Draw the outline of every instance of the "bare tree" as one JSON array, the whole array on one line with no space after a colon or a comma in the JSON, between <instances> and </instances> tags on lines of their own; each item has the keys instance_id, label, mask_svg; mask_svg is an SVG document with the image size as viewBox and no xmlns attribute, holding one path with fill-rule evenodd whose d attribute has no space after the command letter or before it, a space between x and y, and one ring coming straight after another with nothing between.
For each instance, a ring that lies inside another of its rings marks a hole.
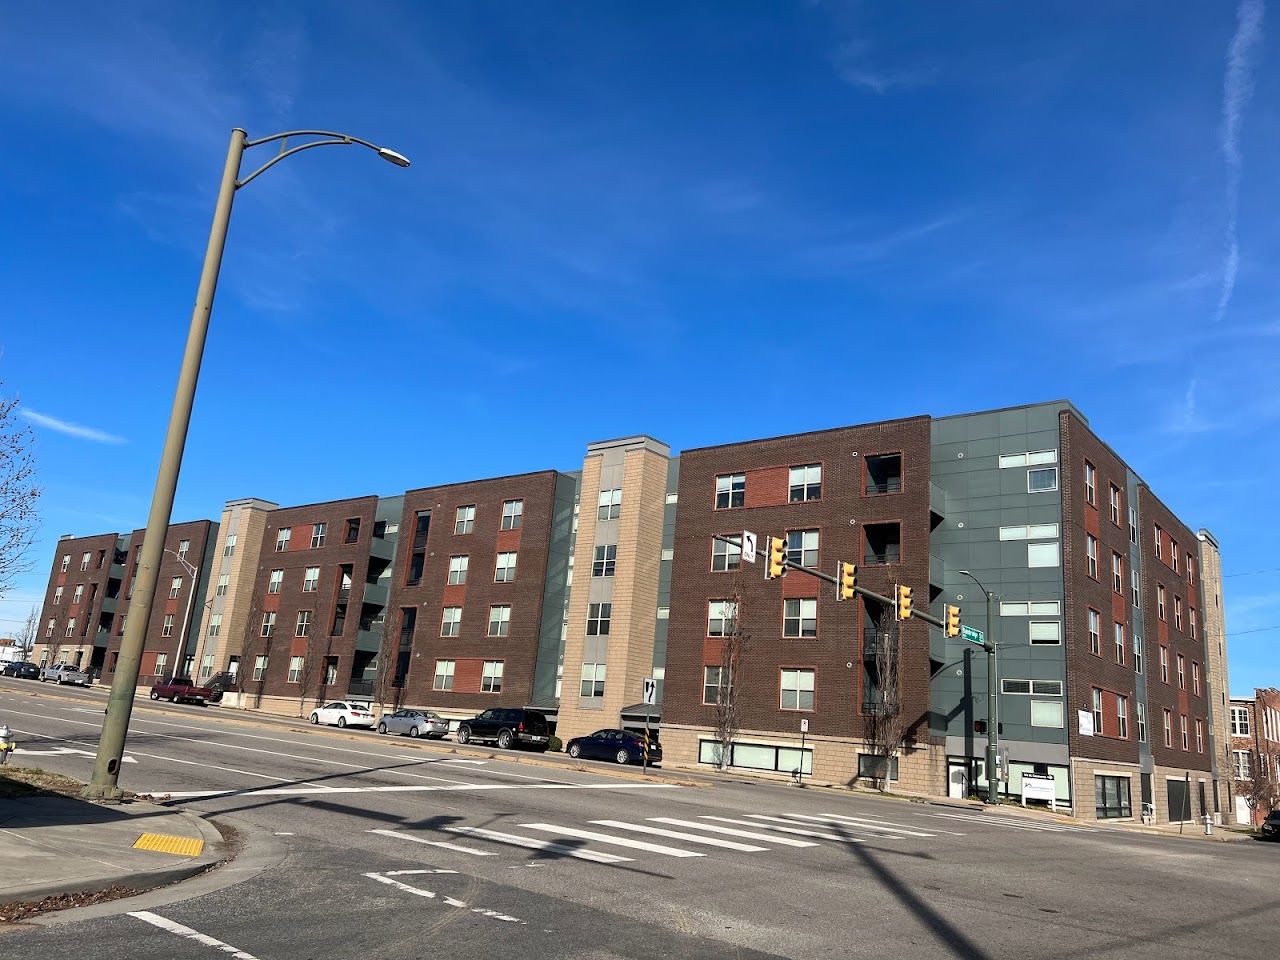
<instances>
[{"instance_id":1,"label":"bare tree","mask_svg":"<svg viewBox=\"0 0 1280 960\"><path fill-rule=\"evenodd\" d=\"M40 619L40 608L33 604L16 637L18 650L23 660L29 659L38 636Z\"/></svg>"},{"instance_id":2,"label":"bare tree","mask_svg":"<svg viewBox=\"0 0 1280 960\"><path fill-rule=\"evenodd\" d=\"M1260 749L1248 752L1251 768L1249 777L1242 777L1237 774L1234 778L1235 794L1244 799L1251 812L1261 811L1264 815L1280 806L1280 752L1272 754Z\"/></svg>"},{"instance_id":3,"label":"bare tree","mask_svg":"<svg viewBox=\"0 0 1280 960\"><path fill-rule=\"evenodd\" d=\"M266 680L266 669L260 679L254 681L252 673L258 656L269 657L278 625L273 623L271 637L262 637L262 630L264 611L262 597L256 588L247 615L241 665L241 676L237 676L237 682L246 700L242 700L242 707L248 707L247 698L253 685L253 708L261 707Z\"/></svg>"},{"instance_id":4,"label":"bare tree","mask_svg":"<svg viewBox=\"0 0 1280 960\"><path fill-rule=\"evenodd\" d=\"M877 780L883 792L891 788L893 763L902 748L904 729L900 667L901 642L900 627L889 607L868 600L868 612L872 613L876 622L875 647L875 673L871 687L871 701L864 706L866 738L879 767Z\"/></svg>"},{"instance_id":5,"label":"bare tree","mask_svg":"<svg viewBox=\"0 0 1280 960\"><path fill-rule=\"evenodd\" d=\"M723 636L716 694L715 714L716 722L716 735L719 746L717 761L719 769L723 770L729 766L733 744L739 730L739 694L744 677L745 653L750 637L742 631L742 572L740 567L735 579L731 611L731 617Z\"/></svg>"},{"instance_id":6,"label":"bare tree","mask_svg":"<svg viewBox=\"0 0 1280 960\"><path fill-rule=\"evenodd\" d=\"M35 464L33 450L33 434L29 426L18 419L18 399L0 396L0 598L11 586L16 576L30 569L31 561L26 557L37 528L37 504L41 491L35 482Z\"/></svg>"},{"instance_id":7,"label":"bare tree","mask_svg":"<svg viewBox=\"0 0 1280 960\"><path fill-rule=\"evenodd\" d=\"M379 715L385 713L386 700L393 699L393 709L400 708L403 689L402 681L397 677L398 665L399 632L392 630L384 614L381 639L377 660L377 668L374 684L374 696L379 706Z\"/></svg>"}]
</instances>

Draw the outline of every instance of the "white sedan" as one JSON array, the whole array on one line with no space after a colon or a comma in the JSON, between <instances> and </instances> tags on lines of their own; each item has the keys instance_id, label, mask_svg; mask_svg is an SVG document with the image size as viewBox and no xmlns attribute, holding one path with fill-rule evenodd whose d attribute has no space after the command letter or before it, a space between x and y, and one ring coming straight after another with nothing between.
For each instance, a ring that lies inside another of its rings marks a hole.
<instances>
[{"instance_id":1,"label":"white sedan","mask_svg":"<svg viewBox=\"0 0 1280 960\"><path fill-rule=\"evenodd\" d=\"M373 728L376 722L373 713L366 707L357 703L341 701L335 701L318 708L311 713L309 721L313 724L336 725L341 728L351 726L356 727Z\"/></svg>"}]
</instances>

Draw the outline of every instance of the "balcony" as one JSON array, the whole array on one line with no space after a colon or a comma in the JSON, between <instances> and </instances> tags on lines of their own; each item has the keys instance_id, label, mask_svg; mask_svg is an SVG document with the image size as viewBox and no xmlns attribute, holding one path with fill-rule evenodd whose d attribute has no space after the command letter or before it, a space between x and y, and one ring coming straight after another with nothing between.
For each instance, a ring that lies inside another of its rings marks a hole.
<instances>
[{"instance_id":1,"label":"balcony","mask_svg":"<svg viewBox=\"0 0 1280 960\"><path fill-rule=\"evenodd\" d=\"M349 679L347 687L347 697L373 698L375 691L375 680L365 680Z\"/></svg>"},{"instance_id":2,"label":"balcony","mask_svg":"<svg viewBox=\"0 0 1280 960\"><path fill-rule=\"evenodd\" d=\"M365 583L362 600L363 605L379 608L385 608L389 599L389 580L384 580L377 583Z\"/></svg>"},{"instance_id":3,"label":"balcony","mask_svg":"<svg viewBox=\"0 0 1280 960\"><path fill-rule=\"evenodd\" d=\"M865 493L869 495L892 494L902 492L902 456L894 454L871 455L866 458L866 482Z\"/></svg>"}]
</instances>

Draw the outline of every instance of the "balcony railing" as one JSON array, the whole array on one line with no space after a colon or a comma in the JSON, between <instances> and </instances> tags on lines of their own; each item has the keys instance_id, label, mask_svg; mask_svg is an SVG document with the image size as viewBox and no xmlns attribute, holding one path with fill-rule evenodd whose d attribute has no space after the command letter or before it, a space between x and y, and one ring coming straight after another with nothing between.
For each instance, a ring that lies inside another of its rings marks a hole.
<instances>
[{"instance_id":1,"label":"balcony railing","mask_svg":"<svg viewBox=\"0 0 1280 960\"><path fill-rule=\"evenodd\" d=\"M872 552L868 551L864 556L864 565L884 565L900 562L900 549L896 548L882 552Z\"/></svg>"},{"instance_id":2,"label":"balcony railing","mask_svg":"<svg viewBox=\"0 0 1280 960\"><path fill-rule=\"evenodd\" d=\"M375 680L360 680L352 679L348 681L347 694L350 697L373 697L375 690Z\"/></svg>"},{"instance_id":3,"label":"balcony railing","mask_svg":"<svg viewBox=\"0 0 1280 960\"><path fill-rule=\"evenodd\" d=\"M866 494L874 494L897 493L901 492L901 478L893 478L880 482L868 481L866 488Z\"/></svg>"}]
</instances>

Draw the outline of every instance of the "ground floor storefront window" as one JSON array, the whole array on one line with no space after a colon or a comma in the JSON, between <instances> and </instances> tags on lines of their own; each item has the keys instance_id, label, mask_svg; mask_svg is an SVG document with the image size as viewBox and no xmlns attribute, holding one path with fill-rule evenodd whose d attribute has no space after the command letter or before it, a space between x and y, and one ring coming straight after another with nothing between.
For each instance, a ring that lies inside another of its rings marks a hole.
<instances>
[{"instance_id":1,"label":"ground floor storefront window","mask_svg":"<svg viewBox=\"0 0 1280 960\"><path fill-rule=\"evenodd\" d=\"M793 774L799 771L806 775L812 775L813 751L808 748L803 749L746 742L735 742L729 746L728 766L749 769L779 772ZM719 765L722 746L718 740L699 740L699 763Z\"/></svg>"},{"instance_id":2,"label":"ground floor storefront window","mask_svg":"<svg viewBox=\"0 0 1280 960\"><path fill-rule=\"evenodd\" d=\"M1132 816L1130 792L1130 781L1128 777L1102 775L1095 775L1095 811L1098 819L1124 818Z\"/></svg>"}]
</instances>

